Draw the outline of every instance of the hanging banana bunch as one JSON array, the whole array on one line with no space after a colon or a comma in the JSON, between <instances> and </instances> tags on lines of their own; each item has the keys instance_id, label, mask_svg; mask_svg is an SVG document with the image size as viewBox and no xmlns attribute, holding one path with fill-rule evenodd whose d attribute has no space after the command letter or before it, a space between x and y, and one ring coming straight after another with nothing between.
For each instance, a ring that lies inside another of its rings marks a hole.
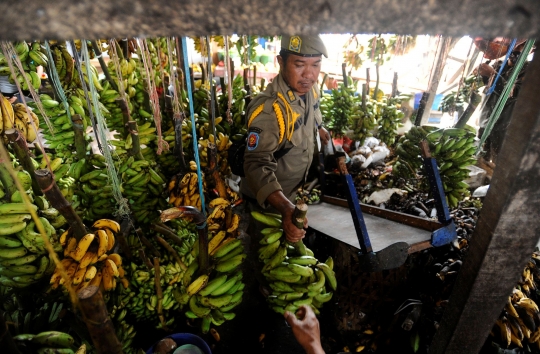
<instances>
[{"instance_id":1,"label":"hanging banana bunch","mask_svg":"<svg viewBox=\"0 0 540 354\"><path fill-rule=\"evenodd\" d=\"M73 237L71 227L61 235L59 241L63 248L64 258L61 262L67 274L68 278L67 283L60 272L60 267L56 268L50 280L51 288L55 289L62 285L65 287L69 285L77 291L91 285L101 287L105 291L110 291L116 288L117 279L123 284L124 288L129 288L129 282L125 276L125 272L122 266L122 260L121 256L115 253L109 254L115 245L115 236L120 230L120 225L113 220L105 219L100 219L95 222L92 227L96 231L88 233L79 240Z\"/></svg>"},{"instance_id":2,"label":"hanging banana bunch","mask_svg":"<svg viewBox=\"0 0 540 354\"><path fill-rule=\"evenodd\" d=\"M399 109L402 101L410 99L410 96L400 96L393 98L384 98L379 102L375 102L378 112L377 116L378 116L377 122L378 126L377 133L377 138L383 142L388 146L393 146L397 135L397 129L402 125L401 121L404 115Z\"/></svg>"},{"instance_id":3,"label":"hanging banana bunch","mask_svg":"<svg viewBox=\"0 0 540 354\"><path fill-rule=\"evenodd\" d=\"M335 137L343 136L350 127L352 122L350 118L352 114L354 105L358 105L354 95L355 89L351 87L346 87L342 84L340 84L339 89L332 89L332 102L330 106L327 106L327 126L333 133Z\"/></svg>"},{"instance_id":4,"label":"hanging banana bunch","mask_svg":"<svg viewBox=\"0 0 540 354\"><path fill-rule=\"evenodd\" d=\"M333 293L337 288L337 283L333 268L333 261L330 256L325 263L319 262L314 256L312 251L306 247L295 247L286 242L281 225L281 218L274 215L265 214L254 211L250 214L255 220L268 227L261 230L262 238L260 242L261 246L258 251L260 261L264 263L262 271L272 291L268 299L269 304L275 312L282 314L286 311L293 313L302 305L310 306L316 314L320 314L319 309L332 298Z\"/></svg>"}]
</instances>

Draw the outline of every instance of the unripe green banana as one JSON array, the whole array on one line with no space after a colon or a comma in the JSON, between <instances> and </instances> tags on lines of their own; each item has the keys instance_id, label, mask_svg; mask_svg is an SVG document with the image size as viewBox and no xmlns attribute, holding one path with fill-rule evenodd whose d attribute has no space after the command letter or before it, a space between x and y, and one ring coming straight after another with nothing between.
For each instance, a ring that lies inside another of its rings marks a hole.
<instances>
[{"instance_id":1,"label":"unripe green banana","mask_svg":"<svg viewBox=\"0 0 540 354\"><path fill-rule=\"evenodd\" d=\"M287 256L287 249L285 245L281 245L278 249L270 259L265 265L262 270L262 272L265 272L270 270L276 267L284 261Z\"/></svg>"},{"instance_id":2,"label":"unripe green banana","mask_svg":"<svg viewBox=\"0 0 540 354\"><path fill-rule=\"evenodd\" d=\"M209 282L208 283L203 290L202 290L198 293L202 296L207 296L209 295L224 284L227 280L227 275L221 275L214 279Z\"/></svg>"},{"instance_id":3,"label":"unripe green banana","mask_svg":"<svg viewBox=\"0 0 540 354\"><path fill-rule=\"evenodd\" d=\"M313 275L314 273L313 269L312 268L308 266L304 266L296 264L288 264L288 268L294 273L298 274L304 277L309 277Z\"/></svg>"},{"instance_id":4,"label":"unripe green banana","mask_svg":"<svg viewBox=\"0 0 540 354\"><path fill-rule=\"evenodd\" d=\"M213 296L219 296L225 294L235 286L238 281L239 283L239 277L237 276L233 276L221 285L211 292L209 294ZM204 294L200 293L202 294L200 295L206 295Z\"/></svg>"},{"instance_id":5,"label":"unripe green banana","mask_svg":"<svg viewBox=\"0 0 540 354\"><path fill-rule=\"evenodd\" d=\"M247 254L241 254L225 261L218 262L216 265L215 269L219 272L229 272L237 268L244 260L247 256Z\"/></svg>"},{"instance_id":6,"label":"unripe green banana","mask_svg":"<svg viewBox=\"0 0 540 354\"><path fill-rule=\"evenodd\" d=\"M201 296L197 298L198 301L201 305L213 308L220 308L225 306L229 304L231 301L234 295L221 295L223 296L215 297L209 297Z\"/></svg>"},{"instance_id":7,"label":"unripe green banana","mask_svg":"<svg viewBox=\"0 0 540 354\"><path fill-rule=\"evenodd\" d=\"M271 243L266 246L259 249L259 260L263 261L273 256L278 249L280 245L280 241L278 240L272 243Z\"/></svg>"},{"instance_id":8,"label":"unripe green banana","mask_svg":"<svg viewBox=\"0 0 540 354\"><path fill-rule=\"evenodd\" d=\"M271 244L279 240L281 237L283 233L283 230L279 229L278 230L277 232L271 233L267 235L258 242L261 244L266 245Z\"/></svg>"},{"instance_id":9,"label":"unripe green banana","mask_svg":"<svg viewBox=\"0 0 540 354\"><path fill-rule=\"evenodd\" d=\"M316 266L323 272L329 285L330 285L331 289L335 291L337 288L337 283L334 271L326 264L324 263L318 263Z\"/></svg>"}]
</instances>

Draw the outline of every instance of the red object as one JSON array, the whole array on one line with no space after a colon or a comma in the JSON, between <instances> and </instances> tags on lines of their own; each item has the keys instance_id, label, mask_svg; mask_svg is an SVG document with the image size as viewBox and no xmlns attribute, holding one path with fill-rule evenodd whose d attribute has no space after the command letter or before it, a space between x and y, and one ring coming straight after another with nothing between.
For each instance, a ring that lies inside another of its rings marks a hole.
<instances>
[{"instance_id":1,"label":"red object","mask_svg":"<svg viewBox=\"0 0 540 354\"><path fill-rule=\"evenodd\" d=\"M344 136L343 139L343 143L342 147L345 152L350 152L351 143L354 142L351 139L346 136Z\"/></svg>"},{"instance_id":2,"label":"red object","mask_svg":"<svg viewBox=\"0 0 540 354\"><path fill-rule=\"evenodd\" d=\"M512 40L511 38L499 37L492 39L485 39L481 37L476 37L474 40L475 45L479 50L484 52L484 58L491 60L500 58L506 55ZM518 39L516 42L515 48L526 41L525 39Z\"/></svg>"}]
</instances>

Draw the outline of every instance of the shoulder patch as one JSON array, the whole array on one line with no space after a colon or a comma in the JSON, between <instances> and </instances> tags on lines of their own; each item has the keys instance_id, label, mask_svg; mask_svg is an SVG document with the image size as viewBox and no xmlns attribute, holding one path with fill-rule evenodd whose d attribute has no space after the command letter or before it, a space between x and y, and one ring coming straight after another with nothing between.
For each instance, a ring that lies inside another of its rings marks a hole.
<instances>
[{"instance_id":1,"label":"shoulder patch","mask_svg":"<svg viewBox=\"0 0 540 354\"><path fill-rule=\"evenodd\" d=\"M259 133L253 131L249 133L247 140L247 149L251 151L256 149L257 145L258 147L259 137Z\"/></svg>"},{"instance_id":2,"label":"shoulder patch","mask_svg":"<svg viewBox=\"0 0 540 354\"><path fill-rule=\"evenodd\" d=\"M291 91L293 90L288 90L287 93L288 97L290 102L292 102L296 100L296 98L293 92Z\"/></svg>"},{"instance_id":3,"label":"shoulder patch","mask_svg":"<svg viewBox=\"0 0 540 354\"><path fill-rule=\"evenodd\" d=\"M250 127L248 131L250 132L254 132L260 134L262 131L262 129L255 127Z\"/></svg>"}]
</instances>

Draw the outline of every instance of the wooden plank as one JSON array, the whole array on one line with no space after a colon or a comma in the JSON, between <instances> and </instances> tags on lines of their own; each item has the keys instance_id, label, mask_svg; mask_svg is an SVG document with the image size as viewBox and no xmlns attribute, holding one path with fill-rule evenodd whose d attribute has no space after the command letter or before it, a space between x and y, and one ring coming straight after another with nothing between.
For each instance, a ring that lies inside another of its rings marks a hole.
<instances>
[{"instance_id":1,"label":"wooden plank","mask_svg":"<svg viewBox=\"0 0 540 354\"><path fill-rule=\"evenodd\" d=\"M503 308L508 296L517 282L540 236L540 106L537 101L540 94L540 58L535 56L527 71L506 135L489 190L470 243L470 248L457 279L439 328L429 350L429 354L472 353L479 352L490 330Z\"/></svg>"},{"instance_id":2,"label":"wooden plank","mask_svg":"<svg viewBox=\"0 0 540 354\"><path fill-rule=\"evenodd\" d=\"M439 229L442 225L436 221L407 214L360 203L361 209L362 212L382 218L411 226L428 231L433 231ZM340 206L348 209L348 202L344 199L326 196L322 196L322 201L331 204Z\"/></svg>"},{"instance_id":3,"label":"wooden plank","mask_svg":"<svg viewBox=\"0 0 540 354\"><path fill-rule=\"evenodd\" d=\"M323 202L319 204L309 206L308 213L308 221L310 227L322 233L359 249L360 247L349 209ZM404 241L410 245L419 244L431 239L431 232L364 213L363 215L374 252L376 252L394 243ZM428 246L417 246L422 249Z\"/></svg>"},{"instance_id":4,"label":"wooden plank","mask_svg":"<svg viewBox=\"0 0 540 354\"><path fill-rule=\"evenodd\" d=\"M20 0L3 7L0 40L99 38L121 38L137 36L142 37L229 34L235 33L269 35L308 33L360 33L437 34L460 37L465 35L502 36L511 38L536 37L540 36L540 21L536 18L540 11L540 3L536 0L478 0L474 1L422 0L397 1L393 0L313 0L308 3L304 0L230 0L226 1L204 0L191 1L141 0L60 0L50 1Z\"/></svg>"}]
</instances>

